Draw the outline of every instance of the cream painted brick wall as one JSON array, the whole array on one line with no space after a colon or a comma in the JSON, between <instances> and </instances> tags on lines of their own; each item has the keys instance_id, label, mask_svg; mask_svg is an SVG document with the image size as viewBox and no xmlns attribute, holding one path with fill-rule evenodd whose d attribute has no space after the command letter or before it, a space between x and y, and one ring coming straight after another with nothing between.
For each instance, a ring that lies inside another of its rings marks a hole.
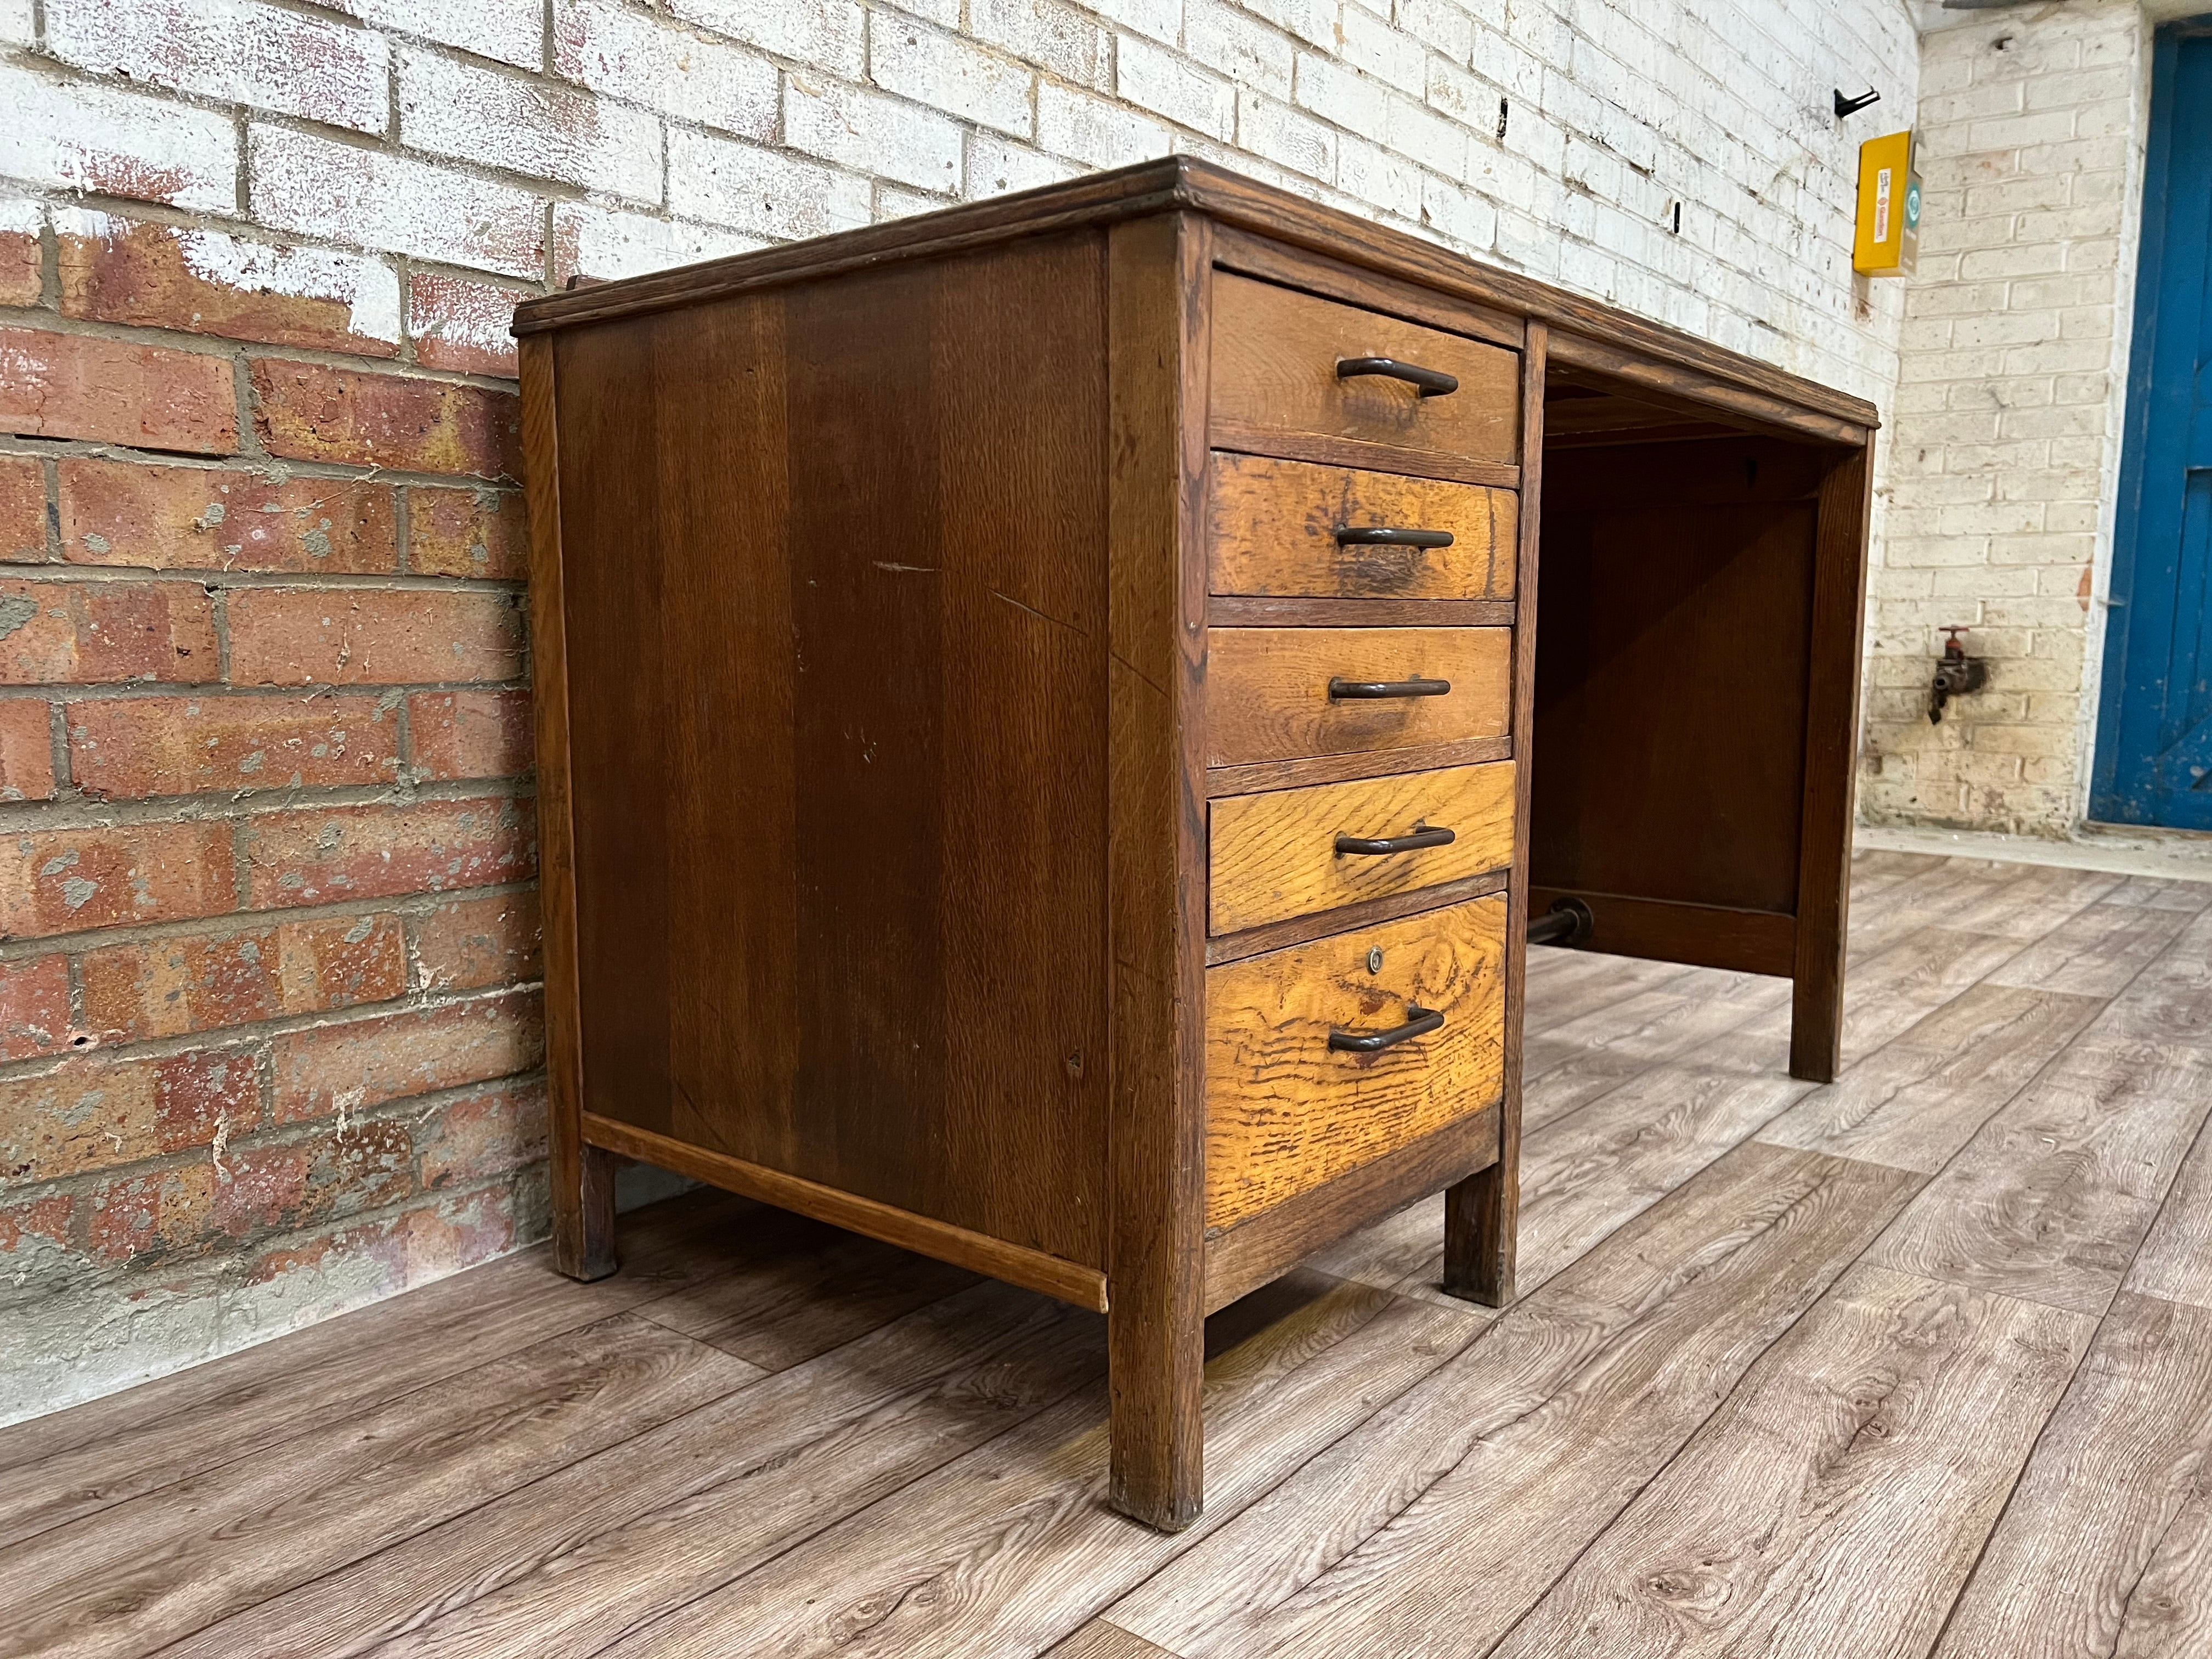
<instances>
[{"instance_id":1,"label":"cream painted brick wall","mask_svg":"<svg viewBox=\"0 0 2212 1659\"><path fill-rule=\"evenodd\" d=\"M73 146L149 153L194 146L176 204L313 242L557 283L573 265L605 276L1013 189L1176 149L1201 154L1482 257L1623 304L1817 378L1885 400L1894 381L1899 294L1854 288L1847 258L1858 121L1840 129L1826 107L1832 87L1881 87L1880 123L1910 117L1918 66L1909 0L477 0L459 8L419 0L49 0L40 36L26 15L0 71L22 79L40 131L15 135L8 176L49 190L72 182ZM539 216L538 265L514 257L515 213ZM2070 131L2071 106L2005 110L2017 122ZM244 149L243 197L228 200L220 154Z\"/></svg>"},{"instance_id":2,"label":"cream painted brick wall","mask_svg":"<svg viewBox=\"0 0 2212 1659\"><path fill-rule=\"evenodd\" d=\"M1923 40L1919 133L1925 192L1919 270L1907 283L1887 487L1888 509L1870 583L1869 665L1860 812L1864 819L2060 835L2080 819L2085 794L2124 404L2126 342L2139 198L2148 33L2135 0L2073 0L1934 27ZM1938 726L1925 719L1926 688L1947 623L1969 627L1968 646L1992 665L1988 691L1953 704Z\"/></svg>"}]
</instances>

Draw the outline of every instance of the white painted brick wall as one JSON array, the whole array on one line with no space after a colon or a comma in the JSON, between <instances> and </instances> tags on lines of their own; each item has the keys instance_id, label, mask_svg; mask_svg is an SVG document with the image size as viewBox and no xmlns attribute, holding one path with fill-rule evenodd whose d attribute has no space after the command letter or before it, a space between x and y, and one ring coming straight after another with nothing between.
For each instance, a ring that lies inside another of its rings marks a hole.
<instances>
[{"instance_id":1,"label":"white painted brick wall","mask_svg":"<svg viewBox=\"0 0 2212 1659\"><path fill-rule=\"evenodd\" d=\"M34 196L163 204L228 237L379 262L394 285L626 274L1032 185L1176 149L1207 155L1299 192L1642 312L1887 404L1897 384L1901 287L1855 283L1848 265L1857 140L1912 118L1920 51L1911 0L0 0L0 179ZM2043 404L1959 429L1991 465L2014 453L2094 477L2106 461L2082 412L2109 386L2111 331L2101 327L2089 239L2055 266L2008 230L1969 277L2058 319L2048 337L2000 338L2011 319L1926 311L1916 320L1952 334L1906 385L1914 398L1966 374L2035 373L2053 388ZM2051 176L2108 138L2095 123L2120 66L2081 57L2059 82L1968 116ZM2077 179L2062 200L2028 196L2002 209L2017 228L2118 203ZM1960 183L1930 215L1971 238L2000 210ZM1832 88L1881 89L1877 113L1839 126L1827 107ZM2079 521L2077 501L2038 499L2037 535ZM2016 553L2017 525L1986 529L1985 570Z\"/></svg>"},{"instance_id":2,"label":"white painted brick wall","mask_svg":"<svg viewBox=\"0 0 2212 1659\"><path fill-rule=\"evenodd\" d=\"M1860 811L1869 820L2060 834L2080 820L2085 800L2122 423L2145 108L2148 30L2133 0L2072 0L1936 27L1923 42L1920 137L1925 194L1919 271L1908 283L1887 482L1888 513L1870 584L1869 680ZM1969 627L1968 646L1992 664L1988 691L1952 705L1940 726L1925 719L1926 686L1948 623Z\"/></svg>"}]
</instances>

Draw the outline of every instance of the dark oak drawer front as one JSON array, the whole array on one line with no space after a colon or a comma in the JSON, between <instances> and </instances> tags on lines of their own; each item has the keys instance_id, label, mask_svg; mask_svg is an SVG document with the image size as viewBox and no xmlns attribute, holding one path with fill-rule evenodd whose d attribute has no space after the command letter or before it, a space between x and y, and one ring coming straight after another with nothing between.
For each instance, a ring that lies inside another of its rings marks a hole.
<instances>
[{"instance_id":1,"label":"dark oak drawer front","mask_svg":"<svg viewBox=\"0 0 2212 1659\"><path fill-rule=\"evenodd\" d=\"M1210 408L1218 441L1242 448L1271 433L1384 446L1449 460L1515 464L1519 448L1520 357L1516 352L1225 272L1215 273ZM1387 374L1339 374L1340 362L1382 358L1451 377L1456 388L1437 396Z\"/></svg>"},{"instance_id":2,"label":"dark oak drawer front","mask_svg":"<svg viewBox=\"0 0 2212 1659\"><path fill-rule=\"evenodd\" d=\"M1222 596L1400 599L1510 599L1514 590L1518 498L1508 489L1224 452L1213 455L1208 489L1207 536L1211 592Z\"/></svg>"},{"instance_id":3,"label":"dark oak drawer front","mask_svg":"<svg viewBox=\"0 0 2212 1659\"><path fill-rule=\"evenodd\" d=\"M1388 750L1504 735L1510 725L1512 629L1506 628L1231 628L1209 629L1206 707L1209 764L1216 766ZM1442 681L1450 687L1442 695L1349 696L1364 686L1406 687L1411 694Z\"/></svg>"},{"instance_id":4,"label":"dark oak drawer front","mask_svg":"<svg viewBox=\"0 0 2212 1659\"><path fill-rule=\"evenodd\" d=\"M1215 799L1210 806L1208 932L1218 935L1505 869L1512 860L1515 763L1506 761ZM1415 842L1401 850L1382 850L1397 839ZM1436 837L1447 830L1451 838L1437 845Z\"/></svg>"},{"instance_id":5,"label":"dark oak drawer front","mask_svg":"<svg viewBox=\"0 0 2212 1659\"><path fill-rule=\"evenodd\" d=\"M1506 901L1498 896L1214 968L1206 972L1206 1226L1230 1226L1495 1103L1503 1094ZM1367 1052L1332 1046L1332 1033L1356 1041L1386 1037L1409 1026L1429 1028Z\"/></svg>"}]
</instances>

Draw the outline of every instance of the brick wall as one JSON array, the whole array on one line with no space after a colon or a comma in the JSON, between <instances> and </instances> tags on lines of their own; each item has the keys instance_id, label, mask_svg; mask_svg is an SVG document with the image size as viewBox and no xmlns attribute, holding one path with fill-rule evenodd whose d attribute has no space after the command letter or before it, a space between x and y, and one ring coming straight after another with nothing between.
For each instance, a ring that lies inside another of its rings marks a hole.
<instances>
[{"instance_id":1,"label":"brick wall","mask_svg":"<svg viewBox=\"0 0 2212 1659\"><path fill-rule=\"evenodd\" d=\"M0 814L13 838L0 866L0 1418L57 1404L246 1342L513 1247L544 1227L522 544L507 317L516 299L581 272L616 276L904 214L1182 149L1661 319L1868 396L1887 396L1900 296L1852 282L1848 251L1856 138L1832 118L1832 88L1881 88L1885 118L1910 118L1918 48L1905 0L0 0Z\"/></svg>"},{"instance_id":2,"label":"brick wall","mask_svg":"<svg viewBox=\"0 0 2212 1659\"><path fill-rule=\"evenodd\" d=\"M2081 819L2086 793L2119 453L2142 172L2148 33L2135 0L2074 0L1935 29L1923 44L1920 137L1925 191L1919 271L1909 285L1890 447L1890 511L1872 583L1862 814L1869 820L2063 835ZM1992 664L1988 690L1951 705L1939 726L1925 719L1926 690L1946 623L1969 626L1968 645Z\"/></svg>"}]
</instances>

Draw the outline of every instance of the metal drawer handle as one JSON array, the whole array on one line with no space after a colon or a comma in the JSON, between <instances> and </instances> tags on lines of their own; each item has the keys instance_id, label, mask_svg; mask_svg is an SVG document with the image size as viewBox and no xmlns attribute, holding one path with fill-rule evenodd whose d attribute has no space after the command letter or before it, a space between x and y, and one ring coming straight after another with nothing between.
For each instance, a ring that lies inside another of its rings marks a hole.
<instances>
[{"instance_id":1,"label":"metal drawer handle","mask_svg":"<svg viewBox=\"0 0 2212 1659\"><path fill-rule=\"evenodd\" d=\"M1443 1012L1410 1006L1407 1010L1410 1018L1403 1024L1387 1030L1364 1035L1332 1027L1327 1042L1329 1050L1363 1053L1377 1052L1403 1042L1440 1030L1446 1021Z\"/></svg>"},{"instance_id":2,"label":"metal drawer handle","mask_svg":"<svg viewBox=\"0 0 2212 1659\"><path fill-rule=\"evenodd\" d=\"M1339 854L1382 855L1453 844L1455 839L1455 831L1449 828L1419 825L1413 832L1401 836L1384 838L1365 838L1340 834L1334 837L1334 851Z\"/></svg>"},{"instance_id":3,"label":"metal drawer handle","mask_svg":"<svg viewBox=\"0 0 2212 1659\"><path fill-rule=\"evenodd\" d=\"M1328 683L1328 696L1333 700L1345 699L1366 700L1438 696L1449 694L1452 689L1449 680L1425 678L1418 675L1408 680L1388 682L1358 682L1333 677Z\"/></svg>"},{"instance_id":4,"label":"metal drawer handle","mask_svg":"<svg viewBox=\"0 0 2212 1659\"><path fill-rule=\"evenodd\" d=\"M1363 356L1339 359L1335 368L1339 379L1376 376L1397 380L1418 387L1422 398L1454 393L1460 386L1457 379L1449 374L1382 356Z\"/></svg>"},{"instance_id":5,"label":"metal drawer handle","mask_svg":"<svg viewBox=\"0 0 2212 1659\"><path fill-rule=\"evenodd\" d=\"M1452 532L1386 526L1338 526L1332 534L1340 546L1363 545L1402 546L1423 549L1439 549L1452 546L1455 539Z\"/></svg>"}]
</instances>

